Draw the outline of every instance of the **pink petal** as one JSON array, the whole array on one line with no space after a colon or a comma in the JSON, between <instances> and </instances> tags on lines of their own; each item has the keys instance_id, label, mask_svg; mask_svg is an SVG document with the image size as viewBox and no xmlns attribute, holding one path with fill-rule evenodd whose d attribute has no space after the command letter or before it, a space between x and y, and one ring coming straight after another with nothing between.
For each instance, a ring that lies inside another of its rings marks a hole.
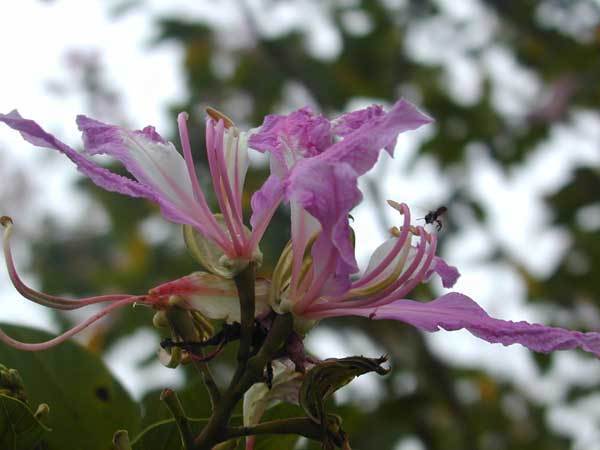
<instances>
[{"instance_id":1,"label":"pink petal","mask_svg":"<svg viewBox=\"0 0 600 450\"><path fill-rule=\"evenodd\" d=\"M115 192L134 197L142 197L156 201L157 195L154 190L135 181L125 177L115 174L104 168L100 167L90 160L42 129L36 122L21 117L16 110L5 115L0 113L0 121L5 123L10 127L20 132L24 139L35 146L47 148L55 149L66 155L71 161L75 163L80 171L87 176L97 185L109 191Z\"/></svg>"},{"instance_id":2,"label":"pink petal","mask_svg":"<svg viewBox=\"0 0 600 450\"><path fill-rule=\"evenodd\" d=\"M456 267L448 265L443 258L435 256L434 259L433 268L427 273L426 277L428 278L435 273L441 278L443 287L446 288L452 288L460 276L460 273Z\"/></svg>"},{"instance_id":3,"label":"pink petal","mask_svg":"<svg viewBox=\"0 0 600 450\"><path fill-rule=\"evenodd\" d=\"M524 321L516 322L496 319L489 316L475 301L460 293L449 293L433 301L425 303L409 300L398 300L394 302L367 312L352 311L351 314L369 316L375 319L391 319L405 322L425 331L433 332L442 329L450 331L461 329L466 329L474 335L491 343L500 343L506 346L518 343L534 351L545 353L560 350L579 348L600 357L600 332L581 332L546 326L539 324L531 324Z\"/></svg>"},{"instance_id":4,"label":"pink petal","mask_svg":"<svg viewBox=\"0 0 600 450\"><path fill-rule=\"evenodd\" d=\"M350 229L348 221L348 215L351 209L361 201L362 196L357 187L357 176L352 167L346 164L330 165L321 163L312 158L300 162L292 173L288 181L287 196L303 208L320 222L322 231L314 245L312 253L315 266L315 272L321 274L323 270L328 270L330 255L334 255L336 260L335 269L331 274L329 286L322 294L333 294L349 288L349 275L358 271L350 236Z\"/></svg>"},{"instance_id":5,"label":"pink petal","mask_svg":"<svg viewBox=\"0 0 600 450\"><path fill-rule=\"evenodd\" d=\"M299 153L303 158L314 156L322 152L332 144L332 134L329 120L321 115L315 114L306 106L285 116L273 115L266 116L264 121L258 132L252 135L248 142L251 147L262 152L270 152L280 160L286 148Z\"/></svg>"},{"instance_id":6,"label":"pink petal","mask_svg":"<svg viewBox=\"0 0 600 450\"><path fill-rule=\"evenodd\" d=\"M160 206L162 215L167 219L177 223L192 225L203 234L216 240L220 237L207 206L196 198L185 161L172 144L166 141L150 125L142 130L130 131L118 126L108 124L80 115L76 120L82 135L86 152L91 155L106 154L118 159L140 183L155 193L154 200Z\"/></svg>"},{"instance_id":7,"label":"pink petal","mask_svg":"<svg viewBox=\"0 0 600 450\"><path fill-rule=\"evenodd\" d=\"M381 116L385 115L385 112L381 106L377 105L373 105L366 108L344 114L335 120L333 130L334 133L339 136L344 137L358 129L365 124Z\"/></svg>"},{"instance_id":8,"label":"pink petal","mask_svg":"<svg viewBox=\"0 0 600 450\"><path fill-rule=\"evenodd\" d=\"M432 122L431 118L422 113L412 104L404 100L399 100L390 111L384 114L371 112L369 121L363 122L365 116L369 117L369 114L358 112L360 120L346 120L346 124L350 123L353 127L361 123L363 124L353 132L349 132L350 125L343 126L342 131L347 133L345 138L332 146L325 152L316 158L324 162L335 163L345 162L351 165L359 176L370 170L377 160L380 150L386 148L392 156L398 134L407 131L416 129L425 124Z\"/></svg>"},{"instance_id":9,"label":"pink petal","mask_svg":"<svg viewBox=\"0 0 600 450\"><path fill-rule=\"evenodd\" d=\"M262 222L266 219L266 215L273 209L274 205L278 205L281 201L284 190L283 183L278 176L271 175L265 182L259 190L254 193L251 199L252 216L251 217L250 222L253 228L257 227Z\"/></svg>"}]
</instances>

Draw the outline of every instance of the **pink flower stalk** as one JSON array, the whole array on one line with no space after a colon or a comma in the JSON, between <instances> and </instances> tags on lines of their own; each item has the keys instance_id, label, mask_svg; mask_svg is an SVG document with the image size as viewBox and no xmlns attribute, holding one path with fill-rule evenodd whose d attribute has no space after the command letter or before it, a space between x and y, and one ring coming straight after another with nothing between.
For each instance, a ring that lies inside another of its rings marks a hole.
<instances>
[{"instance_id":1,"label":"pink flower stalk","mask_svg":"<svg viewBox=\"0 0 600 450\"><path fill-rule=\"evenodd\" d=\"M264 213L261 219L256 222L252 233L244 226L242 214L242 192L248 165L247 152L247 134L239 131L227 118L210 109L206 124L206 144L212 182L223 219L221 224L210 209L198 180L193 160L186 121L187 113L178 114L178 122L183 151L183 158L173 144L165 140L150 126L138 131L130 131L118 126L109 125L84 116L77 116L77 124L83 134L84 154L79 153L42 129L36 122L21 117L17 111L0 115L0 121L20 132L24 139L34 145L58 150L74 162L80 171L102 188L129 196L146 198L158 204L164 217L173 222L191 226L203 236L213 242L229 259L252 260L258 251L258 244L264 233L277 205ZM120 161L135 179L120 176L96 164L88 157L97 154L108 154Z\"/></svg>"},{"instance_id":2,"label":"pink flower stalk","mask_svg":"<svg viewBox=\"0 0 600 450\"><path fill-rule=\"evenodd\" d=\"M363 198L357 186L358 177L368 171L376 161L380 150L385 148L392 156L398 133L417 128L431 120L409 103L401 100L387 112L376 106L346 114L335 120L329 121L305 108L285 116L268 116L260 129L250 139L250 147L271 153L271 177L252 199L253 217L259 217L273 198L285 198L291 202L292 238L275 271L270 300L276 312L292 311L297 317L316 320L328 317L350 315L402 321L425 331L466 329L476 336L489 342L507 345L519 343L535 351L546 352L564 349L581 348L600 357L600 332L585 333L523 322L504 321L492 318L474 301L463 294L452 292L426 303L405 299L409 292L436 272L441 277L444 287L451 287L460 274L436 255L436 236L429 233L422 227L411 227L408 206L389 202L404 217L402 226L392 231L392 237L375 251L363 276L353 282L349 275L358 272L348 218L349 213Z\"/></svg>"}]
</instances>

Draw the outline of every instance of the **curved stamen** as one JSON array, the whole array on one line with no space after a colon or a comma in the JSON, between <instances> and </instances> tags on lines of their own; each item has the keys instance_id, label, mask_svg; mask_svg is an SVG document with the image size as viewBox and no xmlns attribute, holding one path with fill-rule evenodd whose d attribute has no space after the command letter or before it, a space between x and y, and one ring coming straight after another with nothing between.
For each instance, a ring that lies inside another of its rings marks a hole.
<instances>
[{"instance_id":1,"label":"curved stamen","mask_svg":"<svg viewBox=\"0 0 600 450\"><path fill-rule=\"evenodd\" d=\"M436 252L437 242L437 237L427 233L426 238L429 242L429 249L425 261L416 275L398 289L388 294L372 305L375 306L382 306L393 301L403 298L405 296L410 292L420 283L425 279L426 275L429 270Z\"/></svg>"},{"instance_id":2,"label":"curved stamen","mask_svg":"<svg viewBox=\"0 0 600 450\"><path fill-rule=\"evenodd\" d=\"M312 302L318 299L320 293L324 285L330 278L335 269L336 263L336 253L331 249L327 258L327 261L321 272L317 278L313 280L308 290L299 301L295 304L294 308L297 314L301 314L305 309L309 308ZM314 276L315 267L313 263L312 270Z\"/></svg>"},{"instance_id":3,"label":"curved stamen","mask_svg":"<svg viewBox=\"0 0 600 450\"><path fill-rule=\"evenodd\" d=\"M0 340L6 344L19 350L28 351L38 351L47 349L55 346L65 341L105 316L114 310L136 302L140 297L131 297L131 298L118 301L106 307L83 322L60 335L48 341L40 343L25 343L14 339L9 336L0 329Z\"/></svg>"},{"instance_id":4,"label":"curved stamen","mask_svg":"<svg viewBox=\"0 0 600 450\"><path fill-rule=\"evenodd\" d=\"M216 242L221 243L229 241L225 234L214 218L213 214L208 205L202 189L200 187L196 170L192 154L187 125L188 114L185 112L181 112L177 119L179 131L184 157L195 199L198 201L200 209L207 218L207 223L218 238Z\"/></svg>"},{"instance_id":5,"label":"curved stamen","mask_svg":"<svg viewBox=\"0 0 600 450\"><path fill-rule=\"evenodd\" d=\"M222 151L218 151L216 154L220 175L223 181L223 185L228 205L234 217L233 224L237 226L237 231L242 239L245 240L245 236L243 228L243 222L241 206L241 196L235 195L232 187L232 183L226 161L225 156L226 153L230 153L231 147L235 142L237 146L237 137L226 135L227 131L223 130L223 144Z\"/></svg>"},{"instance_id":6,"label":"curved stamen","mask_svg":"<svg viewBox=\"0 0 600 450\"><path fill-rule=\"evenodd\" d=\"M411 264L395 282L377 294L366 298L346 299L342 298L337 300L332 300L311 306L311 311L323 311L331 309L357 308L372 307L379 303L383 299L387 299L389 295L406 283L413 274L420 266L424 258L428 240L425 236L429 236L422 227L417 227L415 234L421 237L421 240L417 246L417 252Z\"/></svg>"},{"instance_id":7,"label":"curved stamen","mask_svg":"<svg viewBox=\"0 0 600 450\"><path fill-rule=\"evenodd\" d=\"M18 292L24 297L40 305L56 309L67 310L72 310L84 307L92 304L118 301L131 298L131 295L123 294L119 294L90 297L79 299L69 299L57 296L49 295L31 288L24 283L18 274L14 261L10 244L10 239L12 235L12 229L13 223L11 217L4 216L0 218L0 223L5 229L3 239L3 247L7 269L11 281Z\"/></svg>"},{"instance_id":8,"label":"curved stamen","mask_svg":"<svg viewBox=\"0 0 600 450\"><path fill-rule=\"evenodd\" d=\"M431 247L427 245L430 241L430 235L425 231L423 227L419 226L417 229L417 235L420 236L420 241L417 248L417 254L408 270L394 283L387 288L380 292L368 301L368 306L377 306L384 302L388 297L404 287L408 283L410 284L411 280L417 277L412 276L416 273L419 274L422 268L430 258L432 252L427 252L428 247L431 251Z\"/></svg>"},{"instance_id":9,"label":"curved stamen","mask_svg":"<svg viewBox=\"0 0 600 450\"><path fill-rule=\"evenodd\" d=\"M230 239L234 247L237 254L242 254L242 245L239 239L238 233L235 227L231 209L224 194L224 184L226 181L222 176L218 157L219 149L222 150L224 133L224 123L220 119L215 126L213 120L208 118L206 130L206 146L210 172L215 195L224 219L226 226L229 231Z\"/></svg>"},{"instance_id":10,"label":"curved stamen","mask_svg":"<svg viewBox=\"0 0 600 450\"><path fill-rule=\"evenodd\" d=\"M307 244L310 240L309 229L307 214L302 207L293 202L291 204L291 219L292 251L292 267L290 283L290 290L291 298L298 298L299 294L299 287L301 271Z\"/></svg>"},{"instance_id":11,"label":"curved stamen","mask_svg":"<svg viewBox=\"0 0 600 450\"><path fill-rule=\"evenodd\" d=\"M394 246L382 261L370 272L366 274L352 285L352 289L362 287L374 279L382 273L396 257L401 250L403 249L410 230L410 212L408 207L405 203L399 204L388 200L388 204L399 211L400 214L403 215L404 219L400 234Z\"/></svg>"}]
</instances>

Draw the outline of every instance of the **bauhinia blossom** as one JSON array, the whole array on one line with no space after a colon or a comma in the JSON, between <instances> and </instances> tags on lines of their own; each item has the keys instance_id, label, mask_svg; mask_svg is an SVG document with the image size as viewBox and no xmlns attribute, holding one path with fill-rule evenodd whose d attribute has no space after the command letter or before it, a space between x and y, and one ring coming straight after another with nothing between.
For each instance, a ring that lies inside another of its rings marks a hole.
<instances>
[{"instance_id":1,"label":"bauhinia blossom","mask_svg":"<svg viewBox=\"0 0 600 450\"><path fill-rule=\"evenodd\" d=\"M36 122L21 117L17 111L0 115L0 121L20 132L24 139L36 146L58 150L74 162L80 171L102 188L129 196L146 198L158 204L164 217L171 221L193 227L198 233L200 240L207 239L212 247L219 250L223 260L210 269L224 276L232 276L250 261L261 258L258 245L275 210L276 204L255 222L252 232L243 224L242 203L243 187L248 165L247 134L238 130L228 118L213 110L209 110L206 126L206 148L212 182L221 215L216 217L211 211L199 183L194 164L187 126L187 113L179 113L178 120L183 156L176 149L174 145L164 139L150 126L138 131L131 131L118 126L106 124L82 115L77 117L77 124L83 135L84 153L79 153L42 129ZM106 154L119 160L135 179L120 176L96 164L90 157L99 154Z\"/></svg>"},{"instance_id":2,"label":"bauhinia blossom","mask_svg":"<svg viewBox=\"0 0 600 450\"><path fill-rule=\"evenodd\" d=\"M115 294L75 299L70 299L41 292L26 285L19 275L14 262L10 242L13 226L12 218L1 216L0 223L4 228L3 247L8 274L15 288L22 296L35 303L47 307L60 310L73 310L92 305L108 304L98 312L66 332L55 338L43 343L25 343L15 340L0 330L0 340L6 344L24 351L36 351L48 349L63 342L117 309L130 305L148 306L160 312L174 307L197 312L209 319L236 322L240 321L239 301L235 284L232 280L209 273L197 272L160 285L141 295ZM269 281L260 278L256 282L256 316L267 314L270 310L268 303Z\"/></svg>"},{"instance_id":3,"label":"bauhinia blossom","mask_svg":"<svg viewBox=\"0 0 600 450\"><path fill-rule=\"evenodd\" d=\"M436 236L423 228L412 226L407 205L389 202L402 216L402 224L392 230L390 238L375 251L363 275L353 281L349 276L358 272L348 218L349 211L362 199L356 183L358 178L372 167L380 150L384 148L391 154L398 134L430 121L410 104L400 100L387 113L377 106L344 115L332 122L304 108L287 116L268 116L261 129L250 138L250 146L271 153L271 178L253 200L254 214L260 217L261 210L276 193L290 200L292 213L292 238L280 259L273 276L270 301L274 309L280 313L292 311L298 319L318 320L329 317L351 315L377 319L391 319L405 322L425 331L466 329L476 336L490 342L507 345L518 343L539 352L576 348L581 348L600 357L600 332L585 333L523 322L504 321L492 318L474 301L463 294L451 292L429 302L421 302L407 299L408 294L420 283L427 281L435 273L441 277L444 288L452 287L459 276L458 271L436 255Z\"/></svg>"}]
</instances>

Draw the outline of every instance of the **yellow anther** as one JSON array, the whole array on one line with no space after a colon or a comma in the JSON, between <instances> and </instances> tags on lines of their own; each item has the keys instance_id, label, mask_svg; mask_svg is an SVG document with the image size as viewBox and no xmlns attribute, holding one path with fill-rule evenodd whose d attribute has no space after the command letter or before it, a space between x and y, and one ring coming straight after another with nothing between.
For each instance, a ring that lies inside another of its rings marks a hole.
<instances>
[{"instance_id":1,"label":"yellow anther","mask_svg":"<svg viewBox=\"0 0 600 450\"><path fill-rule=\"evenodd\" d=\"M230 128L235 126L234 122L227 116L223 113L211 107L207 107L206 112L210 117L216 121L222 120L224 123L225 128Z\"/></svg>"}]
</instances>

